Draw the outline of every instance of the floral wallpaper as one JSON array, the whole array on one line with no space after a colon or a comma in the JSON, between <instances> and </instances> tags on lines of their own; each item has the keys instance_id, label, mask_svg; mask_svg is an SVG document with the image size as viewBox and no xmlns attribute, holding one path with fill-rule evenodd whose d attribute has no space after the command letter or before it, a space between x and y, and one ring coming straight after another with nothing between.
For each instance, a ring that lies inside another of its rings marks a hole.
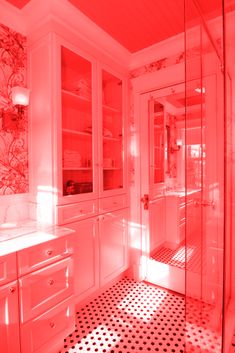
<instances>
[{"instance_id":1,"label":"floral wallpaper","mask_svg":"<svg viewBox=\"0 0 235 353\"><path fill-rule=\"evenodd\" d=\"M178 54L170 57L166 57L147 64L140 67L131 71L130 71L129 75L130 79L132 79L142 75L163 69L169 66L174 65L179 63L184 62L185 58L185 54L186 53L182 52Z\"/></svg>"},{"instance_id":2,"label":"floral wallpaper","mask_svg":"<svg viewBox=\"0 0 235 353\"><path fill-rule=\"evenodd\" d=\"M28 155L27 134L27 110L22 114L18 114L16 107L13 106L11 98L11 88L15 86L25 86L26 74L26 38L20 34L12 30L4 25L0 24L0 195L25 193L28 192Z\"/></svg>"}]
</instances>

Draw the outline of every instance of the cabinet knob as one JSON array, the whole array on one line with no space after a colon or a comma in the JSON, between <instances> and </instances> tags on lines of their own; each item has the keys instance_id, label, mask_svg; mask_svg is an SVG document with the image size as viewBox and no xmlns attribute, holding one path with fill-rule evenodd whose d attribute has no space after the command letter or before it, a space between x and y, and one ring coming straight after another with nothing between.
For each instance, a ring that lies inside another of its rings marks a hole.
<instances>
[{"instance_id":1,"label":"cabinet knob","mask_svg":"<svg viewBox=\"0 0 235 353\"><path fill-rule=\"evenodd\" d=\"M82 214L83 213L83 209L80 209L80 213Z\"/></svg>"},{"instance_id":2,"label":"cabinet knob","mask_svg":"<svg viewBox=\"0 0 235 353\"><path fill-rule=\"evenodd\" d=\"M15 287L11 287L10 286L9 291L11 294L15 293L16 289Z\"/></svg>"},{"instance_id":3,"label":"cabinet knob","mask_svg":"<svg viewBox=\"0 0 235 353\"><path fill-rule=\"evenodd\" d=\"M53 281L55 280L51 279L49 280L48 281L48 285L52 286L55 282Z\"/></svg>"},{"instance_id":4,"label":"cabinet knob","mask_svg":"<svg viewBox=\"0 0 235 353\"><path fill-rule=\"evenodd\" d=\"M53 250L47 250L46 253L49 257L50 256L53 254Z\"/></svg>"},{"instance_id":5,"label":"cabinet knob","mask_svg":"<svg viewBox=\"0 0 235 353\"><path fill-rule=\"evenodd\" d=\"M55 328L56 326L55 322L50 322L49 324L51 328Z\"/></svg>"}]
</instances>

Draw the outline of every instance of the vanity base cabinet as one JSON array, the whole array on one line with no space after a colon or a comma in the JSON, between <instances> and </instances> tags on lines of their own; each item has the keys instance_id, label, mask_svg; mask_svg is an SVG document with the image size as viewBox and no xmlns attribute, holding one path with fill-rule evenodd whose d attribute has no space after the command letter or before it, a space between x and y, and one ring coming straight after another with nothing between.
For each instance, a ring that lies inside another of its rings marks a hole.
<instances>
[{"instance_id":1,"label":"vanity base cabinet","mask_svg":"<svg viewBox=\"0 0 235 353\"><path fill-rule=\"evenodd\" d=\"M68 299L60 303L40 316L37 317L27 323L22 325L21 333L21 337L22 353L53 353L57 352L63 343L63 338L70 334L74 329L74 320L73 318L75 309L72 303L72 298L68 298Z\"/></svg>"},{"instance_id":2,"label":"vanity base cabinet","mask_svg":"<svg viewBox=\"0 0 235 353\"><path fill-rule=\"evenodd\" d=\"M14 281L0 287L0 351L4 353L20 353L19 327L18 302L18 286L17 281Z\"/></svg>"},{"instance_id":3,"label":"vanity base cabinet","mask_svg":"<svg viewBox=\"0 0 235 353\"><path fill-rule=\"evenodd\" d=\"M63 340L75 327L73 254L74 250L73 246L74 242L73 234L67 231L70 235L59 237L54 240L46 241L41 243L0 257L0 353L56 353L63 344Z\"/></svg>"},{"instance_id":4,"label":"vanity base cabinet","mask_svg":"<svg viewBox=\"0 0 235 353\"><path fill-rule=\"evenodd\" d=\"M74 271L73 256L74 250L73 245L74 241L73 234L68 236L59 238L54 241L49 241L18 252L18 264L20 277L18 278L19 287L20 319L21 325L21 353L56 353L57 349L63 344L64 337L74 330L75 324L74 291ZM32 268L29 264L33 264Z\"/></svg>"}]
</instances>

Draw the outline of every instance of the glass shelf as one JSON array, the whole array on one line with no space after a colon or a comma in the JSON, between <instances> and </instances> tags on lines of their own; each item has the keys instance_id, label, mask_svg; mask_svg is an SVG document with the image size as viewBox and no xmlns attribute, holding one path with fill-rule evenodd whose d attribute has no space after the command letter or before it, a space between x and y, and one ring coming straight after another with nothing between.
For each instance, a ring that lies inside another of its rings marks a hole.
<instances>
[{"instance_id":1,"label":"glass shelf","mask_svg":"<svg viewBox=\"0 0 235 353\"><path fill-rule=\"evenodd\" d=\"M111 112L117 114L122 114L121 110L119 110L111 106L110 106L103 104L102 106L104 111Z\"/></svg>"},{"instance_id":2,"label":"glass shelf","mask_svg":"<svg viewBox=\"0 0 235 353\"><path fill-rule=\"evenodd\" d=\"M92 133L91 133L84 131L80 131L68 129L62 129L62 131L64 134L75 135L82 136L90 138L92 138Z\"/></svg>"}]
</instances>

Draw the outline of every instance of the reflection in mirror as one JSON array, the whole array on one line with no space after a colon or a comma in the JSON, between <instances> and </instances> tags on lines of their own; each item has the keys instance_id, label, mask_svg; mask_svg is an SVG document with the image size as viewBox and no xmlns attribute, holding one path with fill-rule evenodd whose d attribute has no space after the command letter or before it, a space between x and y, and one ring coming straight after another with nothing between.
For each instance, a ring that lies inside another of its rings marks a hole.
<instances>
[{"instance_id":1,"label":"reflection in mirror","mask_svg":"<svg viewBox=\"0 0 235 353\"><path fill-rule=\"evenodd\" d=\"M205 153L203 153L203 145L201 139L203 131L200 126L204 124L203 118L201 121L201 109L204 110L205 96L205 87L197 80L187 81L187 147L185 143L185 84L177 84L173 86L153 92L149 102L149 127L150 149L150 182L152 186L161 183L168 188L175 189L185 189L185 158L187 158L187 186L191 189L198 189L202 187L200 174L203 157Z\"/></svg>"},{"instance_id":2,"label":"reflection in mirror","mask_svg":"<svg viewBox=\"0 0 235 353\"><path fill-rule=\"evenodd\" d=\"M154 184L164 182L164 149L165 145L164 140L164 106L160 103L156 101L154 101L154 132L153 151L154 157Z\"/></svg>"}]
</instances>

